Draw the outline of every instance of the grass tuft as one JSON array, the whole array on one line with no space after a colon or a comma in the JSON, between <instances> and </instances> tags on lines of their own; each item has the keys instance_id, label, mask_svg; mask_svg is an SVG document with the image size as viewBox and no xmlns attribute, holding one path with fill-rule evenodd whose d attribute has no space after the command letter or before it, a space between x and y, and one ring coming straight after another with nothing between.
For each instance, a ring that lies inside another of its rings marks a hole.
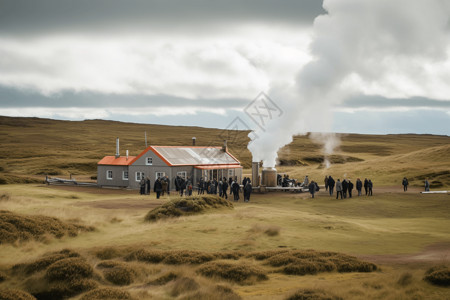
<instances>
[{"instance_id":1,"label":"grass tuft","mask_svg":"<svg viewBox=\"0 0 450 300\"><path fill-rule=\"evenodd\" d=\"M330 295L325 292L321 290L304 289L300 289L293 294L287 297L285 300L342 300L342 298L336 296Z\"/></svg>"},{"instance_id":2,"label":"grass tuft","mask_svg":"<svg viewBox=\"0 0 450 300\"><path fill-rule=\"evenodd\" d=\"M60 238L66 235L73 237L78 235L79 232L93 231L94 227L88 227L77 224L63 222L56 218L39 215L23 215L4 210L0 212L0 244L11 243L18 241L25 241L33 239L38 240L44 239L49 235Z\"/></svg>"},{"instance_id":3,"label":"grass tuft","mask_svg":"<svg viewBox=\"0 0 450 300\"><path fill-rule=\"evenodd\" d=\"M49 281L64 280L70 280L76 278L87 278L91 277L93 273L93 269L83 258L75 257L67 258L58 261L49 266L46 272L46 277Z\"/></svg>"},{"instance_id":4,"label":"grass tuft","mask_svg":"<svg viewBox=\"0 0 450 300\"><path fill-rule=\"evenodd\" d=\"M127 261L131 261L135 260L150 263L160 263L165 257L165 253L164 251L154 250L150 250L140 249L135 251L134 251L126 256L125 255L125 260Z\"/></svg>"},{"instance_id":5,"label":"grass tuft","mask_svg":"<svg viewBox=\"0 0 450 300\"><path fill-rule=\"evenodd\" d=\"M214 300L218 299L225 300L241 300L242 298L237 294L233 290L227 286L221 285L217 285L206 289L203 289L191 294L187 294L179 299L186 300Z\"/></svg>"},{"instance_id":6,"label":"grass tuft","mask_svg":"<svg viewBox=\"0 0 450 300\"><path fill-rule=\"evenodd\" d=\"M161 276L154 280L149 282L148 285L164 285L171 281L172 281L178 278L179 276L178 274L171 272L170 272Z\"/></svg>"},{"instance_id":7,"label":"grass tuft","mask_svg":"<svg viewBox=\"0 0 450 300\"><path fill-rule=\"evenodd\" d=\"M268 278L264 270L254 266L243 263L238 264L234 264L221 262L210 262L204 264L199 268L197 272L202 275L208 277L215 277L215 276L234 282L241 284L249 284L255 281L267 280Z\"/></svg>"},{"instance_id":8,"label":"grass tuft","mask_svg":"<svg viewBox=\"0 0 450 300\"><path fill-rule=\"evenodd\" d=\"M191 215L198 214L210 209L231 208L233 207L232 203L224 199L217 196L209 195L200 195L198 196L194 196L183 198L178 198L170 201L150 211L145 217L145 221L156 221L162 219Z\"/></svg>"},{"instance_id":9,"label":"grass tuft","mask_svg":"<svg viewBox=\"0 0 450 300\"><path fill-rule=\"evenodd\" d=\"M48 286L37 292L33 293L38 300L43 299L48 300L55 299L63 299L71 297L90 290L94 289L98 287L98 283L91 279L72 278L74 279L60 280L54 281L49 283Z\"/></svg>"},{"instance_id":10,"label":"grass tuft","mask_svg":"<svg viewBox=\"0 0 450 300\"><path fill-rule=\"evenodd\" d=\"M36 298L30 294L26 292L20 290L14 289L0 289L0 299L5 300L36 300Z\"/></svg>"},{"instance_id":11,"label":"grass tuft","mask_svg":"<svg viewBox=\"0 0 450 300\"><path fill-rule=\"evenodd\" d=\"M76 257L80 257L80 254L72 250L68 249L63 250L49 253L38 259L30 263L18 264L13 266L13 271L18 272L23 270L27 274L32 274L45 269L49 266L58 261L67 258Z\"/></svg>"},{"instance_id":12,"label":"grass tuft","mask_svg":"<svg viewBox=\"0 0 450 300\"><path fill-rule=\"evenodd\" d=\"M124 286L133 283L136 275L136 272L131 268L123 263L118 262L114 261L103 261L96 266L101 267L107 269L103 271L105 278L110 282L116 285Z\"/></svg>"},{"instance_id":13,"label":"grass tuft","mask_svg":"<svg viewBox=\"0 0 450 300\"><path fill-rule=\"evenodd\" d=\"M119 300L132 299L131 295L126 291L118 290L120 289L108 288L100 288L91 291L82 296L80 300Z\"/></svg>"},{"instance_id":14,"label":"grass tuft","mask_svg":"<svg viewBox=\"0 0 450 300\"><path fill-rule=\"evenodd\" d=\"M413 280L413 275L411 273L407 272L406 272L402 274L397 282L398 285L403 287L407 286L411 284Z\"/></svg>"},{"instance_id":15,"label":"grass tuft","mask_svg":"<svg viewBox=\"0 0 450 300\"><path fill-rule=\"evenodd\" d=\"M427 271L425 275L424 280L427 281L432 284L442 286L450 286L450 268L447 266L440 265L442 266L437 266L433 267L428 270Z\"/></svg>"},{"instance_id":16,"label":"grass tuft","mask_svg":"<svg viewBox=\"0 0 450 300\"><path fill-rule=\"evenodd\" d=\"M187 292L191 292L199 289L200 285L193 279L185 277L182 277L175 280L170 295L174 297L180 296L179 295Z\"/></svg>"}]
</instances>

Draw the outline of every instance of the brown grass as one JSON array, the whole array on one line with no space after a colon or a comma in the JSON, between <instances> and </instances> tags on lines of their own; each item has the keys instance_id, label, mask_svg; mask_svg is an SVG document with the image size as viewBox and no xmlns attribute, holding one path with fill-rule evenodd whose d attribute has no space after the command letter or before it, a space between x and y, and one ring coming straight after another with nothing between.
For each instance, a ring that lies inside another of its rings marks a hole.
<instances>
[{"instance_id":1,"label":"brown grass","mask_svg":"<svg viewBox=\"0 0 450 300\"><path fill-rule=\"evenodd\" d=\"M51 282L46 285L40 290L31 293L39 300L42 299L48 300L53 299L63 299L71 297L90 290L94 289L98 287L98 283L92 279L72 278L74 279L59 280Z\"/></svg>"},{"instance_id":2,"label":"brown grass","mask_svg":"<svg viewBox=\"0 0 450 300\"><path fill-rule=\"evenodd\" d=\"M51 281L62 280L70 280L76 278L87 278L91 277L93 273L93 269L90 264L87 263L85 259L78 257L72 257L60 260L54 263L47 268L46 274L46 278Z\"/></svg>"},{"instance_id":3,"label":"brown grass","mask_svg":"<svg viewBox=\"0 0 450 300\"><path fill-rule=\"evenodd\" d=\"M14 289L0 289L0 299L5 300L36 300L36 298L30 294L26 292L20 290Z\"/></svg>"},{"instance_id":4,"label":"brown grass","mask_svg":"<svg viewBox=\"0 0 450 300\"><path fill-rule=\"evenodd\" d=\"M99 268L103 268L104 277L110 282L116 285L122 285L120 286L128 285L134 282L136 275L136 271L122 262L116 261L103 261L96 266Z\"/></svg>"},{"instance_id":5,"label":"brown grass","mask_svg":"<svg viewBox=\"0 0 450 300\"><path fill-rule=\"evenodd\" d=\"M49 235L60 238L66 235L72 237L77 236L79 232L93 231L94 227L88 227L73 223L63 222L56 218L39 215L24 215L2 210L0 213L0 244L13 243L17 241L27 241L33 239L38 241L44 239Z\"/></svg>"},{"instance_id":6,"label":"brown grass","mask_svg":"<svg viewBox=\"0 0 450 300\"><path fill-rule=\"evenodd\" d=\"M199 289L200 286L194 279L185 277L182 277L175 280L172 287L171 292L170 291L171 296L176 297L182 294L187 292L191 292Z\"/></svg>"},{"instance_id":7,"label":"brown grass","mask_svg":"<svg viewBox=\"0 0 450 300\"><path fill-rule=\"evenodd\" d=\"M179 274L173 272L169 272L165 274L149 282L148 281L148 285L155 285L159 286L160 285L164 285L171 281L175 280L175 279L179 278Z\"/></svg>"},{"instance_id":8,"label":"brown grass","mask_svg":"<svg viewBox=\"0 0 450 300\"><path fill-rule=\"evenodd\" d=\"M284 299L287 300L342 300L342 298L340 297L334 296L329 294L324 291L320 290L306 289L300 289L293 294Z\"/></svg>"},{"instance_id":9,"label":"brown grass","mask_svg":"<svg viewBox=\"0 0 450 300\"><path fill-rule=\"evenodd\" d=\"M201 195L197 196L193 196L184 198L178 198L170 201L150 211L145 217L145 221L156 221L162 219L184 216L188 215L192 215L201 213L207 210L223 208L233 208L232 203L217 196L209 195Z\"/></svg>"},{"instance_id":10,"label":"brown grass","mask_svg":"<svg viewBox=\"0 0 450 300\"><path fill-rule=\"evenodd\" d=\"M23 271L27 274L31 274L45 269L54 263L63 259L67 258L80 257L80 254L72 250L68 249L63 250L49 253L38 259L29 263L25 263L17 264L13 266L14 272Z\"/></svg>"},{"instance_id":11,"label":"brown grass","mask_svg":"<svg viewBox=\"0 0 450 300\"><path fill-rule=\"evenodd\" d=\"M201 265L200 268L196 271L200 274L207 277L217 277L241 284L251 284L256 281L267 280L268 278L264 270L258 267L244 263L234 264L222 262L211 262Z\"/></svg>"},{"instance_id":12,"label":"brown grass","mask_svg":"<svg viewBox=\"0 0 450 300\"><path fill-rule=\"evenodd\" d=\"M90 291L81 297L81 300L119 300L132 299L131 295L126 291L121 290L112 288L101 288Z\"/></svg>"},{"instance_id":13,"label":"brown grass","mask_svg":"<svg viewBox=\"0 0 450 300\"><path fill-rule=\"evenodd\" d=\"M216 285L216 286L205 288L190 294L182 296L180 299L185 300L218 300L216 299L225 300L239 300L243 299L230 288L230 287L222 285Z\"/></svg>"},{"instance_id":14,"label":"brown grass","mask_svg":"<svg viewBox=\"0 0 450 300\"><path fill-rule=\"evenodd\" d=\"M413 282L413 276L410 272L406 272L402 274L398 280L397 283L399 286L405 287L409 285Z\"/></svg>"}]
</instances>

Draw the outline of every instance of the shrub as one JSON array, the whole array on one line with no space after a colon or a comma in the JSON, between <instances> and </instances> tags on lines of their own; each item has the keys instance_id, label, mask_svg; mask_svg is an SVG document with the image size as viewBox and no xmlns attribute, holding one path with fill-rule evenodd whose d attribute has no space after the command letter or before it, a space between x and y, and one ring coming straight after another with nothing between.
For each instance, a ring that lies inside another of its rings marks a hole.
<instances>
[{"instance_id":1,"label":"shrub","mask_svg":"<svg viewBox=\"0 0 450 300\"><path fill-rule=\"evenodd\" d=\"M5 300L36 300L36 298L30 294L26 292L20 290L12 289L0 289L0 299Z\"/></svg>"},{"instance_id":2,"label":"shrub","mask_svg":"<svg viewBox=\"0 0 450 300\"><path fill-rule=\"evenodd\" d=\"M108 300L119 300L132 299L131 295L128 292L117 289L111 288L100 288L91 291L87 293L81 297L81 300L99 300L103 299Z\"/></svg>"},{"instance_id":3,"label":"shrub","mask_svg":"<svg viewBox=\"0 0 450 300\"><path fill-rule=\"evenodd\" d=\"M173 285L171 292L171 296L176 297L179 295L183 293L197 290L200 287L198 283L194 280L190 278L185 277L181 277L183 278L176 279Z\"/></svg>"},{"instance_id":4,"label":"shrub","mask_svg":"<svg viewBox=\"0 0 450 300\"><path fill-rule=\"evenodd\" d=\"M183 264L201 264L215 259L214 255L207 253L198 251L180 250L176 250L174 251L170 251L166 252L165 257L162 263L168 264L172 264L176 265Z\"/></svg>"},{"instance_id":5,"label":"shrub","mask_svg":"<svg viewBox=\"0 0 450 300\"><path fill-rule=\"evenodd\" d=\"M226 207L231 209L233 207L232 203L224 199L217 196L209 195L200 195L196 196L192 196L184 198L180 198L172 200L152 210L146 215L145 220L148 221L156 221L160 219L196 214L204 212L205 210L222 208Z\"/></svg>"},{"instance_id":6,"label":"shrub","mask_svg":"<svg viewBox=\"0 0 450 300\"><path fill-rule=\"evenodd\" d=\"M233 264L221 262L211 262L203 264L198 270L198 273L205 276L210 277L218 276L224 279L243 284L247 282L252 279L254 279L258 281L263 280L267 280L268 278L264 271L257 267L245 264Z\"/></svg>"},{"instance_id":7,"label":"shrub","mask_svg":"<svg viewBox=\"0 0 450 300\"><path fill-rule=\"evenodd\" d=\"M86 278L91 277L93 273L93 269L85 260L81 258L74 257L72 258L66 258L58 261L49 266L46 272L46 278L51 281L63 280L77 278Z\"/></svg>"},{"instance_id":8,"label":"shrub","mask_svg":"<svg viewBox=\"0 0 450 300\"><path fill-rule=\"evenodd\" d=\"M342 300L342 298L340 297L330 295L321 290L304 289L300 289L293 294L287 297L286 300Z\"/></svg>"},{"instance_id":9,"label":"shrub","mask_svg":"<svg viewBox=\"0 0 450 300\"><path fill-rule=\"evenodd\" d=\"M424 280L429 282L432 284L442 286L450 286L450 268L446 266L436 266L427 270Z\"/></svg>"},{"instance_id":10,"label":"shrub","mask_svg":"<svg viewBox=\"0 0 450 300\"><path fill-rule=\"evenodd\" d=\"M287 252L290 250L267 250L269 251L252 252L248 254L248 257L252 257L258 260L264 260L276 255L278 255L285 252Z\"/></svg>"},{"instance_id":11,"label":"shrub","mask_svg":"<svg viewBox=\"0 0 450 300\"><path fill-rule=\"evenodd\" d=\"M125 260L129 261L136 260L151 263L160 263L165 257L165 252L156 250L149 250L142 249L134 251L133 252L126 256L125 255Z\"/></svg>"},{"instance_id":12,"label":"shrub","mask_svg":"<svg viewBox=\"0 0 450 300\"><path fill-rule=\"evenodd\" d=\"M106 260L111 259L118 257L120 257L122 254L120 250L114 247L107 247L105 248L99 249L94 252L94 255L98 258L102 260Z\"/></svg>"}]
</instances>

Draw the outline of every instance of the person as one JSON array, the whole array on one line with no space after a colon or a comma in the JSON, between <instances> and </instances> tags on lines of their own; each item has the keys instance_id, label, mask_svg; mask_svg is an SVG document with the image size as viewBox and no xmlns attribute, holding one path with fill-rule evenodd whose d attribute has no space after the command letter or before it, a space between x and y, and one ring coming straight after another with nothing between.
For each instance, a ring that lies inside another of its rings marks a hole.
<instances>
[{"instance_id":1,"label":"person","mask_svg":"<svg viewBox=\"0 0 450 300\"><path fill-rule=\"evenodd\" d=\"M368 191L368 182L367 178L365 178L364 183L365 194L367 197Z\"/></svg>"},{"instance_id":2,"label":"person","mask_svg":"<svg viewBox=\"0 0 450 300\"><path fill-rule=\"evenodd\" d=\"M230 196L231 196L233 192L232 185L233 181L232 177L229 177L228 184L229 182L230 192Z\"/></svg>"},{"instance_id":3,"label":"person","mask_svg":"<svg viewBox=\"0 0 450 300\"><path fill-rule=\"evenodd\" d=\"M356 184L356 188L358 192L358 196L361 196L362 184L362 180L361 182L360 178L357 178Z\"/></svg>"},{"instance_id":4,"label":"person","mask_svg":"<svg viewBox=\"0 0 450 300\"><path fill-rule=\"evenodd\" d=\"M184 178L180 177L179 178L179 184L180 196L183 196L184 192L184 191L186 188L186 182Z\"/></svg>"},{"instance_id":5,"label":"person","mask_svg":"<svg viewBox=\"0 0 450 300\"><path fill-rule=\"evenodd\" d=\"M223 195L222 196L223 192L223 182L221 178L218 183L219 197L222 197Z\"/></svg>"},{"instance_id":6,"label":"person","mask_svg":"<svg viewBox=\"0 0 450 300\"><path fill-rule=\"evenodd\" d=\"M145 180L146 179L142 178L139 183L140 189L140 195L144 195L145 193Z\"/></svg>"},{"instance_id":7,"label":"person","mask_svg":"<svg viewBox=\"0 0 450 300\"><path fill-rule=\"evenodd\" d=\"M156 194L156 198L159 199L160 197L160 196L162 189L162 185L160 177L159 176L155 182L154 187L154 191Z\"/></svg>"},{"instance_id":8,"label":"person","mask_svg":"<svg viewBox=\"0 0 450 300\"><path fill-rule=\"evenodd\" d=\"M407 191L408 183L409 185L408 180L405 176L402 181L403 189L404 187L404 192L405 192Z\"/></svg>"},{"instance_id":9,"label":"person","mask_svg":"<svg viewBox=\"0 0 450 300\"><path fill-rule=\"evenodd\" d=\"M247 182L247 178L245 177L244 176L242 183L242 184L244 188Z\"/></svg>"},{"instance_id":10,"label":"person","mask_svg":"<svg viewBox=\"0 0 450 300\"><path fill-rule=\"evenodd\" d=\"M204 192L204 182L203 177L201 177L198 183L198 194L203 194Z\"/></svg>"},{"instance_id":11,"label":"person","mask_svg":"<svg viewBox=\"0 0 450 300\"><path fill-rule=\"evenodd\" d=\"M223 191L222 193L222 197L225 197L223 198L228 199L227 194L228 187L228 183L226 177L223 178L222 191Z\"/></svg>"},{"instance_id":12,"label":"person","mask_svg":"<svg viewBox=\"0 0 450 300\"><path fill-rule=\"evenodd\" d=\"M304 180L303 185L307 187L309 186L309 180L308 175L306 175Z\"/></svg>"},{"instance_id":13,"label":"person","mask_svg":"<svg viewBox=\"0 0 450 300\"><path fill-rule=\"evenodd\" d=\"M348 183L346 179L343 179L342 184L342 191L344 199L348 198L347 197Z\"/></svg>"},{"instance_id":14,"label":"person","mask_svg":"<svg viewBox=\"0 0 450 300\"><path fill-rule=\"evenodd\" d=\"M188 177L186 181L186 184L187 196L192 196L192 194L193 186L191 181L189 177Z\"/></svg>"},{"instance_id":15,"label":"person","mask_svg":"<svg viewBox=\"0 0 450 300\"><path fill-rule=\"evenodd\" d=\"M149 177L147 176L145 180L145 184L146 194L149 195L150 195L150 193L151 185Z\"/></svg>"},{"instance_id":16,"label":"person","mask_svg":"<svg viewBox=\"0 0 450 300\"><path fill-rule=\"evenodd\" d=\"M170 195L170 181L168 176L166 174L165 179L165 180L167 184L167 195L171 196Z\"/></svg>"},{"instance_id":17,"label":"person","mask_svg":"<svg viewBox=\"0 0 450 300\"><path fill-rule=\"evenodd\" d=\"M368 183L368 195L371 196L373 195L373 184L371 180L369 178Z\"/></svg>"},{"instance_id":18,"label":"person","mask_svg":"<svg viewBox=\"0 0 450 300\"><path fill-rule=\"evenodd\" d=\"M164 195L167 190L167 182L166 182L164 177L163 179L162 177L161 182L162 187L161 196L165 196Z\"/></svg>"},{"instance_id":19,"label":"person","mask_svg":"<svg viewBox=\"0 0 450 300\"><path fill-rule=\"evenodd\" d=\"M240 187L238 182L234 181L232 183L232 188L234 197L234 201L238 201L239 199L239 193Z\"/></svg>"},{"instance_id":20,"label":"person","mask_svg":"<svg viewBox=\"0 0 450 300\"><path fill-rule=\"evenodd\" d=\"M332 196L334 192L335 182L331 175L328 178L328 184L329 192L330 196Z\"/></svg>"},{"instance_id":21,"label":"person","mask_svg":"<svg viewBox=\"0 0 450 300\"><path fill-rule=\"evenodd\" d=\"M215 194L215 180L213 180L215 179L211 180L209 190L210 188L210 194Z\"/></svg>"},{"instance_id":22,"label":"person","mask_svg":"<svg viewBox=\"0 0 450 300\"><path fill-rule=\"evenodd\" d=\"M248 202L250 201L250 197L252 192L252 187L251 180L248 178L247 177L246 184L244 187L244 202Z\"/></svg>"},{"instance_id":23,"label":"person","mask_svg":"<svg viewBox=\"0 0 450 300\"><path fill-rule=\"evenodd\" d=\"M429 191L430 189L430 185L427 177L425 180L425 191Z\"/></svg>"},{"instance_id":24,"label":"person","mask_svg":"<svg viewBox=\"0 0 450 300\"><path fill-rule=\"evenodd\" d=\"M316 191L316 185L314 181L312 180L309 185L308 188L312 198L314 198L314 195Z\"/></svg>"},{"instance_id":25,"label":"person","mask_svg":"<svg viewBox=\"0 0 450 300\"><path fill-rule=\"evenodd\" d=\"M342 199L343 199L342 190L342 182L341 184L340 179L337 179L336 186L336 191L337 193L336 198L337 200L340 194L341 198Z\"/></svg>"},{"instance_id":26,"label":"person","mask_svg":"<svg viewBox=\"0 0 450 300\"><path fill-rule=\"evenodd\" d=\"M207 194L209 193L208 190L209 181L208 180L204 180L203 183L203 187L202 194L204 194L205 190Z\"/></svg>"},{"instance_id":27,"label":"person","mask_svg":"<svg viewBox=\"0 0 450 300\"><path fill-rule=\"evenodd\" d=\"M352 192L354 185L349 178L348 183L348 192L349 198L352 198Z\"/></svg>"},{"instance_id":28,"label":"person","mask_svg":"<svg viewBox=\"0 0 450 300\"><path fill-rule=\"evenodd\" d=\"M328 177L326 174L324 181L326 191L328 191Z\"/></svg>"}]
</instances>

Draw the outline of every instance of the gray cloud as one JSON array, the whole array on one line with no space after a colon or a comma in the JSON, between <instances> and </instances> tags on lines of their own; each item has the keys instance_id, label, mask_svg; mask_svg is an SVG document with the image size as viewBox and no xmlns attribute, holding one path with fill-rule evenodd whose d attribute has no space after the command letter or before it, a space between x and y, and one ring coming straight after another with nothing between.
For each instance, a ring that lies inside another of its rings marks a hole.
<instances>
[{"instance_id":1,"label":"gray cloud","mask_svg":"<svg viewBox=\"0 0 450 300\"><path fill-rule=\"evenodd\" d=\"M407 99L393 98L388 98L380 96L374 96L361 95L357 96L354 96L345 100L339 107L343 108L366 109L375 108L379 109L398 108L417 108L450 109L450 101L436 100L423 97L412 97Z\"/></svg>"},{"instance_id":2,"label":"gray cloud","mask_svg":"<svg viewBox=\"0 0 450 300\"><path fill-rule=\"evenodd\" d=\"M166 31L180 31L184 32L194 28L198 30L216 30L221 27L231 27L236 24L251 23L271 23L275 26L288 23L310 26L317 15L324 13L321 0L285 0L281 2L272 0L231 0L227 1L219 0L132 0L128 1L116 0L80 0L72 1L50 0L1 0L0 19L0 33L4 35L33 34L69 32L86 32L91 33L108 31L112 32L131 31L139 32ZM192 35L199 34L196 30Z\"/></svg>"}]
</instances>

